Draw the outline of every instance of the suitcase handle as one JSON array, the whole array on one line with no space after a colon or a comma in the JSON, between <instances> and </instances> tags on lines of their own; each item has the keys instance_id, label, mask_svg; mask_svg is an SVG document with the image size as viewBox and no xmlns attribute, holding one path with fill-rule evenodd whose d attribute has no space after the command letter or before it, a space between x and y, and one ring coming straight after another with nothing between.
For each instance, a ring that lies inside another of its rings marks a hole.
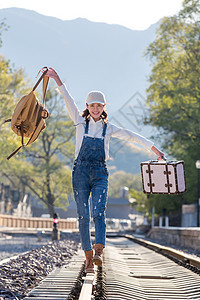
<instances>
[{"instance_id":1,"label":"suitcase handle","mask_svg":"<svg viewBox=\"0 0 200 300\"><path fill-rule=\"evenodd\" d=\"M150 160L150 162L160 162L167 161L167 158L163 157L165 158L162 158L162 160L157 160L159 159L155 160Z\"/></svg>"},{"instance_id":2,"label":"suitcase handle","mask_svg":"<svg viewBox=\"0 0 200 300\"><path fill-rule=\"evenodd\" d=\"M162 156L162 160L168 161L166 160L168 159L164 156Z\"/></svg>"}]
</instances>

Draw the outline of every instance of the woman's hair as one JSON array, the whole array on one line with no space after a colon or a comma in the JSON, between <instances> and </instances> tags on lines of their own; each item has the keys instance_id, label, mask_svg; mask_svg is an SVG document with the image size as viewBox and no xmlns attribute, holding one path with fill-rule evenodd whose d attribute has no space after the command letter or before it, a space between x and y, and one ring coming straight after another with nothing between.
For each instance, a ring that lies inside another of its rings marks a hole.
<instances>
[{"instance_id":1,"label":"woman's hair","mask_svg":"<svg viewBox=\"0 0 200 300\"><path fill-rule=\"evenodd\" d=\"M105 124L108 122L107 115L108 117L107 112L105 106L103 110L103 111L100 117L101 117L101 118ZM83 117L84 117L86 121L86 122L90 122L89 121L90 114L88 108L87 108L83 111L82 116Z\"/></svg>"}]
</instances>

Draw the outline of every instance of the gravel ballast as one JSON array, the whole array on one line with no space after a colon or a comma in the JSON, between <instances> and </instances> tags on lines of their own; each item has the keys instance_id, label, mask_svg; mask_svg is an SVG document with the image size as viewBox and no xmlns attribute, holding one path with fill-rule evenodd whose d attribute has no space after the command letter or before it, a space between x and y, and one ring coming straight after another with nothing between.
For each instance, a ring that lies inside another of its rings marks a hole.
<instances>
[{"instance_id":1,"label":"gravel ballast","mask_svg":"<svg viewBox=\"0 0 200 300\"><path fill-rule=\"evenodd\" d=\"M12 259L9 261L0 265L0 300L13 299L23 299L28 293L32 289L54 269L68 263L70 259L77 251L80 247L79 237L75 234L68 234L67 238L60 241L51 241L43 240L44 245L39 247L36 241L32 240L32 237L29 241L29 247L35 248L25 253L20 254L16 259ZM24 249L24 243L14 244L15 251L6 254L12 256L18 254L23 250L24 253ZM3 249L2 244L2 239L0 242L0 250ZM8 248L12 246L10 243L4 246ZM18 238L18 242L22 240L22 238ZM16 243L16 237L15 240Z\"/></svg>"}]
</instances>

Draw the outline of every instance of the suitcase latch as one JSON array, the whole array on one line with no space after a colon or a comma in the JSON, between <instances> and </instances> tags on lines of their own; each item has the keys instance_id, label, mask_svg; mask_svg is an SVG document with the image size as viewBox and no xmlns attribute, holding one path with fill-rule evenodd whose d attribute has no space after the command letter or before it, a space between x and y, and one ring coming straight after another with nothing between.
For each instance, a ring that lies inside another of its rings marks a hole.
<instances>
[{"instance_id":1,"label":"suitcase latch","mask_svg":"<svg viewBox=\"0 0 200 300\"><path fill-rule=\"evenodd\" d=\"M167 175L171 175L171 171L166 171L162 172L166 175L169 174Z\"/></svg>"},{"instance_id":2,"label":"suitcase latch","mask_svg":"<svg viewBox=\"0 0 200 300\"><path fill-rule=\"evenodd\" d=\"M172 187L174 185L170 184L165 184L165 187Z\"/></svg>"},{"instance_id":3,"label":"suitcase latch","mask_svg":"<svg viewBox=\"0 0 200 300\"><path fill-rule=\"evenodd\" d=\"M146 173L150 173L153 174L153 170L146 170Z\"/></svg>"},{"instance_id":4,"label":"suitcase latch","mask_svg":"<svg viewBox=\"0 0 200 300\"><path fill-rule=\"evenodd\" d=\"M149 186L154 187L155 187L155 184L153 183L147 183L147 186L151 187Z\"/></svg>"}]
</instances>

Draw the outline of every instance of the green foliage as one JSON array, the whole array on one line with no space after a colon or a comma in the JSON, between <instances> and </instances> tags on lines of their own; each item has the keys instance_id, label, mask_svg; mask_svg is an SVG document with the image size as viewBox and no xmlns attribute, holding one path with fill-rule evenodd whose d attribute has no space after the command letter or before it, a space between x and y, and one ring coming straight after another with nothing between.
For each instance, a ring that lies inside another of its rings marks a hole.
<instances>
[{"instance_id":1,"label":"green foliage","mask_svg":"<svg viewBox=\"0 0 200 300\"><path fill-rule=\"evenodd\" d=\"M2 32L7 30L8 28L8 27L5 22L5 19L4 19L0 21L0 48L2 45L2 39L1 38Z\"/></svg>"},{"instance_id":2,"label":"green foliage","mask_svg":"<svg viewBox=\"0 0 200 300\"><path fill-rule=\"evenodd\" d=\"M149 204L148 201L147 195L145 194L141 191L136 190L132 188L131 190L130 188L129 195L130 193L130 198L133 198L137 201L133 203L130 205L136 206L137 210L137 211L142 212L148 212L148 207L149 209L148 204Z\"/></svg>"},{"instance_id":3,"label":"green foliage","mask_svg":"<svg viewBox=\"0 0 200 300\"><path fill-rule=\"evenodd\" d=\"M157 33L155 41L149 45L146 53L150 58L153 64L152 72L149 80L150 84L146 94L148 94L149 116L144 122L156 126L159 130L159 139L163 141L163 148L175 159L183 159L185 162L187 185L188 192L184 196L184 201L190 203L195 202L196 198L197 174L195 168L195 161L200 158L200 128L199 124L200 106L200 63L200 22L199 18L200 6L200 1L188 0L183 2L183 9L175 16L163 19ZM174 197L171 204L171 198L167 196L167 200L163 200L163 206L167 201L167 207L174 211L180 205L180 201L178 197ZM165 197L158 196L161 205L160 199L164 199Z\"/></svg>"},{"instance_id":4,"label":"green foliage","mask_svg":"<svg viewBox=\"0 0 200 300\"><path fill-rule=\"evenodd\" d=\"M6 119L11 118L14 108L15 104L20 98L22 94L26 91L24 88L24 75L22 69L16 70L10 67L10 62L6 60L3 56L0 56L0 126L0 147L1 151L0 156L0 163L2 168L6 157L12 152L13 148L18 147L18 139L15 134L11 132L9 124L2 124Z\"/></svg>"},{"instance_id":5,"label":"green foliage","mask_svg":"<svg viewBox=\"0 0 200 300\"><path fill-rule=\"evenodd\" d=\"M20 175L20 179L27 183L28 188L40 199L48 206L49 212L53 216L55 205L66 209L67 205L67 195L72 193L71 178L71 172L68 165L71 165L74 157L74 144L73 140L75 135L75 129L71 120L67 118L66 113L63 108L64 106L60 96L53 90L49 90L47 94L47 107L50 115L46 122L47 123L47 127L40 135L37 141L32 145L26 149L25 154L27 161L31 166L31 171L27 173L25 179L23 176L23 171Z\"/></svg>"},{"instance_id":6,"label":"green foliage","mask_svg":"<svg viewBox=\"0 0 200 300\"><path fill-rule=\"evenodd\" d=\"M120 188L125 186L129 188L129 189L133 188L140 191L142 187L141 184L141 176L139 175L134 175L130 173L127 173L123 171L118 171L109 176L109 189L108 193L109 197L113 197L120 198Z\"/></svg>"},{"instance_id":7,"label":"green foliage","mask_svg":"<svg viewBox=\"0 0 200 300\"><path fill-rule=\"evenodd\" d=\"M147 151L147 150L132 143L115 138L112 138L110 142L110 156L114 158L113 160L109 160L108 163L109 169L111 173L122 170L128 173L138 174L140 171L140 162L145 161L156 158L155 154L151 151Z\"/></svg>"},{"instance_id":8,"label":"green foliage","mask_svg":"<svg viewBox=\"0 0 200 300\"><path fill-rule=\"evenodd\" d=\"M138 211L148 213L146 214L151 215L153 206L155 209L156 215L162 215L163 213L163 209L165 209L166 214L167 214L175 212L179 210L182 203L183 203L183 199L182 195L167 195L161 194L157 195L155 194L149 195L145 194L141 191L136 190L134 189L130 189L129 194L130 192L130 197L136 199L136 201L131 205L136 206L136 207Z\"/></svg>"},{"instance_id":9,"label":"green foliage","mask_svg":"<svg viewBox=\"0 0 200 300\"><path fill-rule=\"evenodd\" d=\"M148 196L147 205L147 210L151 215L151 208L154 207L155 207L155 211L157 215L162 215L164 209L166 212L166 214L178 212L176 211L180 210L180 207L183 202L183 200L182 195L167 195L161 194L159 195L150 195Z\"/></svg>"},{"instance_id":10,"label":"green foliage","mask_svg":"<svg viewBox=\"0 0 200 300\"><path fill-rule=\"evenodd\" d=\"M47 105L50 115L49 119L46 121L47 127L40 135L37 141L33 145L22 150L8 161L6 159L11 152L21 144L21 138L15 135L12 131L9 123L3 124L6 119L11 118L15 106L22 96L28 93L31 89L27 81L25 81L23 71L21 70L15 70L10 66L10 62L1 57L0 60L0 121L1 125L0 132L0 177L3 182L11 185L12 189L18 189L21 193L21 198L28 190L48 206L51 216L54 210L54 205L67 208L67 194L72 193L71 180L71 172L68 166L72 164L74 153L74 140L75 130L71 121L67 118L66 113L63 109L64 105L60 98L55 91L49 90L47 94Z\"/></svg>"}]
</instances>

